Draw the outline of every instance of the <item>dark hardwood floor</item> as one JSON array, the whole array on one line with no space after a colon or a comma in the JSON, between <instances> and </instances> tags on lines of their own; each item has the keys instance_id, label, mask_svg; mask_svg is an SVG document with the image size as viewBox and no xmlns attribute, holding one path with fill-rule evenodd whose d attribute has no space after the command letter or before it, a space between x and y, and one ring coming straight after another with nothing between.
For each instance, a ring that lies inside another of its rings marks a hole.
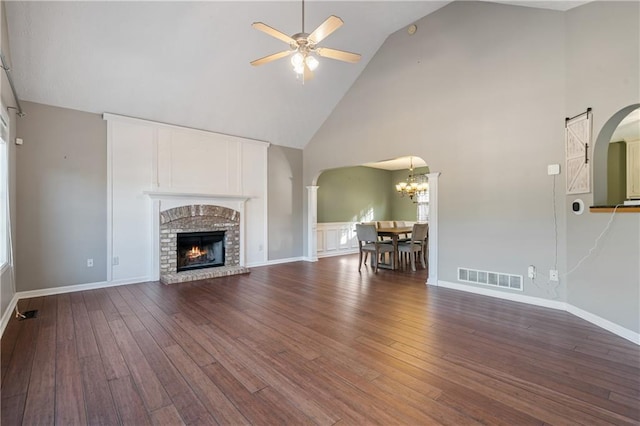
<instances>
[{"instance_id":1,"label":"dark hardwood floor","mask_svg":"<svg viewBox=\"0 0 640 426\"><path fill-rule=\"evenodd\" d=\"M373 273L369 267L357 273L357 255L251 269L248 275L166 286L155 282L22 300L21 310L38 309L38 318L21 321L11 320L1 340L2 425L142 424L447 424L451 425L482 424L522 425L535 424L640 424L640 351L637 346L567 313L424 285L425 270Z\"/></svg>"}]
</instances>

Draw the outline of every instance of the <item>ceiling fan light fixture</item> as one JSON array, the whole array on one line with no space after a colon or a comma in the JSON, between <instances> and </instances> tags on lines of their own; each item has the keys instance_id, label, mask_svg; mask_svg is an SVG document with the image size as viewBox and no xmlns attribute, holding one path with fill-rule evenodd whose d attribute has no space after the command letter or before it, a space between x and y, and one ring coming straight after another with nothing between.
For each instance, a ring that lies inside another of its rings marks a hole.
<instances>
[{"instance_id":1,"label":"ceiling fan light fixture","mask_svg":"<svg viewBox=\"0 0 640 426\"><path fill-rule=\"evenodd\" d=\"M356 63L362 58L360 54L329 48L319 47L318 44L344 24L341 18L331 15L314 30L310 33L305 33L304 18L304 0L302 0L302 32L289 36L261 22L253 22L252 27L284 42L289 45L289 50L269 55L250 62L254 66L262 65L293 54L290 60L294 70L299 75L303 75L303 82L313 79L313 72L319 65L319 61L314 55L351 63Z\"/></svg>"},{"instance_id":2,"label":"ceiling fan light fixture","mask_svg":"<svg viewBox=\"0 0 640 426\"><path fill-rule=\"evenodd\" d=\"M300 52L296 52L291 58L291 64L293 65L294 69L299 67L303 67L304 63L304 55Z\"/></svg>"},{"instance_id":3,"label":"ceiling fan light fixture","mask_svg":"<svg viewBox=\"0 0 640 426\"><path fill-rule=\"evenodd\" d=\"M313 71L318 68L319 62L314 56L308 55L307 57L306 55L305 62L306 64L311 71Z\"/></svg>"}]
</instances>

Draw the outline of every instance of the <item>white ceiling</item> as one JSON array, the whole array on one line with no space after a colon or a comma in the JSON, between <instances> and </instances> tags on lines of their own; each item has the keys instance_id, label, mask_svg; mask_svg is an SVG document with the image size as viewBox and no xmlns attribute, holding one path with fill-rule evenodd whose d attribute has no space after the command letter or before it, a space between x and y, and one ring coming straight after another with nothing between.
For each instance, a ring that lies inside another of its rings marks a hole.
<instances>
[{"instance_id":1,"label":"white ceiling","mask_svg":"<svg viewBox=\"0 0 640 426\"><path fill-rule=\"evenodd\" d=\"M395 170L408 169L413 165L414 168L423 167L427 166L426 162L422 158L413 156L408 156L404 157L401 157L394 159L377 162L373 163L369 163L363 164L363 166L393 171Z\"/></svg>"},{"instance_id":2,"label":"white ceiling","mask_svg":"<svg viewBox=\"0 0 640 426\"><path fill-rule=\"evenodd\" d=\"M288 48L284 43L252 28L252 22L261 21L290 35L301 31L301 5L298 1L168 2L52 2L8 1L6 5L13 76L19 96L23 100L97 113L108 112L266 141L280 145L303 148L322 124L365 67L387 36L445 5L448 1L308 1L306 5L306 31L310 32L331 14L341 17L346 23L320 45L362 54L362 60L355 65L322 58L315 79L303 85L297 79L287 58L258 67L249 66L250 61ZM529 2L529 6L563 9L585 2Z\"/></svg>"}]
</instances>

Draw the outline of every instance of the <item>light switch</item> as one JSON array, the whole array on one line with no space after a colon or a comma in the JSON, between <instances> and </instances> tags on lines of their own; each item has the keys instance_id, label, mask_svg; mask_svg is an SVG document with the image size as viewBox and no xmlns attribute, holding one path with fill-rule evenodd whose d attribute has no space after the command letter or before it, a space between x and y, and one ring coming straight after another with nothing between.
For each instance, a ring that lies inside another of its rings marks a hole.
<instances>
[{"instance_id":1,"label":"light switch","mask_svg":"<svg viewBox=\"0 0 640 426\"><path fill-rule=\"evenodd\" d=\"M556 175L560 174L560 165L558 164L551 164L549 165L548 166L548 175Z\"/></svg>"}]
</instances>

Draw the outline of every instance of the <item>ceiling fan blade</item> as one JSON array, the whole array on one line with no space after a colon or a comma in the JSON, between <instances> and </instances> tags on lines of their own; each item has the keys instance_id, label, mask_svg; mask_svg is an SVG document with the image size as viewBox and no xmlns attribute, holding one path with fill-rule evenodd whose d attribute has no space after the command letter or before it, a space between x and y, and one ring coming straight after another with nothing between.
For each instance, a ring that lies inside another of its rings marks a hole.
<instances>
[{"instance_id":1,"label":"ceiling fan blade","mask_svg":"<svg viewBox=\"0 0 640 426\"><path fill-rule=\"evenodd\" d=\"M309 81L313 79L314 77L313 71L309 68L309 66L305 63L304 65L303 82Z\"/></svg>"},{"instance_id":2,"label":"ceiling fan blade","mask_svg":"<svg viewBox=\"0 0 640 426\"><path fill-rule=\"evenodd\" d=\"M294 43L296 41L289 36L261 22L253 22L252 27L265 33L271 36L281 40L289 44Z\"/></svg>"},{"instance_id":3,"label":"ceiling fan blade","mask_svg":"<svg viewBox=\"0 0 640 426\"><path fill-rule=\"evenodd\" d=\"M289 55L289 54L293 51L289 50L288 51L284 51L272 54L250 62L251 65L256 66L271 62Z\"/></svg>"},{"instance_id":4,"label":"ceiling fan blade","mask_svg":"<svg viewBox=\"0 0 640 426\"><path fill-rule=\"evenodd\" d=\"M320 56L338 60L353 63L357 63L361 58L360 54L334 49L328 48L317 48L316 53Z\"/></svg>"},{"instance_id":5,"label":"ceiling fan blade","mask_svg":"<svg viewBox=\"0 0 640 426\"><path fill-rule=\"evenodd\" d=\"M329 17L308 36L308 40L315 44L319 43L331 34L336 30L343 25L342 19L336 16L332 15Z\"/></svg>"}]
</instances>

